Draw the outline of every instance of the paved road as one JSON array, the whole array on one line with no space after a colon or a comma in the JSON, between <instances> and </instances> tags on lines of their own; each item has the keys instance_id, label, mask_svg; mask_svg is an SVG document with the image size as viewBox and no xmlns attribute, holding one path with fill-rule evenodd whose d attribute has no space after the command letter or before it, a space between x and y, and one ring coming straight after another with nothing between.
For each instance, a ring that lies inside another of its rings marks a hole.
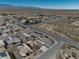
<instances>
[{"instance_id":1,"label":"paved road","mask_svg":"<svg viewBox=\"0 0 79 59\"><path fill-rule=\"evenodd\" d=\"M51 48L48 49L48 51L47 51L41 55L38 59L53 59L53 57L59 50L64 44L69 44L75 46L76 47L79 48L79 43L75 42L67 38L65 38L61 36L54 33L49 32L36 28L30 26L25 26L25 25L23 25L24 27L29 27L31 30L34 30L43 33L43 34L46 34L52 37L52 38L54 37L57 42L57 44L55 46L51 46ZM22 25L22 24L21 24Z\"/></svg>"},{"instance_id":2,"label":"paved road","mask_svg":"<svg viewBox=\"0 0 79 59\"><path fill-rule=\"evenodd\" d=\"M48 50L39 57L38 59L56 59L54 57L55 53L56 55L59 50L60 50L64 43L64 41L60 41L62 42L58 42L58 44L54 46L53 45L50 49L49 47L49 50Z\"/></svg>"},{"instance_id":3,"label":"paved road","mask_svg":"<svg viewBox=\"0 0 79 59\"><path fill-rule=\"evenodd\" d=\"M79 47L79 43L74 41L71 39L66 38L59 35L55 33L48 32L44 30L40 29L30 26L29 27L31 28L42 33L47 34L50 36L55 38L57 42L64 41L66 43L68 43L76 45L78 47Z\"/></svg>"}]
</instances>

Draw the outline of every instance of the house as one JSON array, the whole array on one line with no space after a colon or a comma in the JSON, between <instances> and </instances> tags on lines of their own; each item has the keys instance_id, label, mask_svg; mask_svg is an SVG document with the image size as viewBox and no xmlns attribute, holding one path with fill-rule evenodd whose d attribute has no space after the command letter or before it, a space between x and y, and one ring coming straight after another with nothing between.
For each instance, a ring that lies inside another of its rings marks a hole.
<instances>
[{"instance_id":1,"label":"house","mask_svg":"<svg viewBox=\"0 0 79 59\"><path fill-rule=\"evenodd\" d=\"M21 42L21 40L16 36L11 36L13 37L8 37L5 41L5 43L9 45L10 44L16 44Z\"/></svg>"},{"instance_id":2,"label":"house","mask_svg":"<svg viewBox=\"0 0 79 59\"><path fill-rule=\"evenodd\" d=\"M25 44L23 44L23 45L20 49L20 55L24 57L25 55L26 57L28 53L30 56L30 52L32 52L31 48Z\"/></svg>"},{"instance_id":3,"label":"house","mask_svg":"<svg viewBox=\"0 0 79 59\"><path fill-rule=\"evenodd\" d=\"M31 48L27 45L25 43L21 44L23 45L17 46L17 48L13 53L16 58L17 59L24 59L22 58L27 59L26 57L30 57L29 56L32 52Z\"/></svg>"},{"instance_id":4,"label":"house","mask_svg":"<svg viewBox=\"0 0 79 59\"><path fill-rule=\"evenodd\" d=\"M31 40L33 39L29 39L30 35L26 33L19 33L16 35L18 35L20 39L24 42Z\"/></svg>"}]
</instances>

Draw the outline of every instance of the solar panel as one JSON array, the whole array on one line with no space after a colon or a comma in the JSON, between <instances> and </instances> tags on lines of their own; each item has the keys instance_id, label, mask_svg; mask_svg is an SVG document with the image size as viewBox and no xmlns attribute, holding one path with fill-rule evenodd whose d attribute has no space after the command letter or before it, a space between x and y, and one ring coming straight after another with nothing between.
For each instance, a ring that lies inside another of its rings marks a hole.
<instances>
[{"instance_id":1,"label":"solar panel","mask_svg":"<svg viewBox=\"0 0 79 59\"><path fill-rule=\"evenodd\" d=\"M6 57L8 55L4 52L2 53L0 53L1 57Z\"/></svg>"}]
</instances>

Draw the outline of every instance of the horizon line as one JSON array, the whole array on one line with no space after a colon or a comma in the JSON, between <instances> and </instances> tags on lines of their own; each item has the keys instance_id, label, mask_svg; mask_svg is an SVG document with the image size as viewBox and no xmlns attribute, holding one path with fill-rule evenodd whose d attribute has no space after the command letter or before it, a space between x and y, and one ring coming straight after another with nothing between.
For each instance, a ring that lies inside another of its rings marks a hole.
<instances>
[{"instance_id":1,"label":"horizon line","mask_svg":"<svg viewBox=\"0 0 79 59\"><path fill-rule=\"evenodd\" d=\"M54 8L42 7L30 6L23 5L19 5L9 4L4 4L4 3L1 5L10 5L16 7L31 7L43 9L48 9L52 10L50 9L59 10L79 10L78 8ZM0 4L1 4L1 3L0 2Z\"/></svg>"}]
</instances>

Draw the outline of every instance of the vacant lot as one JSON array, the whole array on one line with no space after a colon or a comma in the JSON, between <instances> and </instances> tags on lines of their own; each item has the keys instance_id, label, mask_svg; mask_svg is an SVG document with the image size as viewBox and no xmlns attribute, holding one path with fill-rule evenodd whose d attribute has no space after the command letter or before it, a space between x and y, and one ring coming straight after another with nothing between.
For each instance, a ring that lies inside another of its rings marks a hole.
<instances>
[{"instance_id":1,"label":"vacant lot","mask_svg":"<svg viewBox=\"0 0 79 59\"><path fill-rule=\"evenodd\" d=\"M55 59L79 59L79 49L76 48L72 46L68 45L64 45L60 50L57 55L57 58Z\"/></svg>"},{"instance_id":2,"label":"vacant lot","mask_svg":"<svg viewBox=\"0 0 79 59\"><path fill-rule=\"evenodd\" d=\"M73 18L67 17L69 18L58 20L54 20L53 22L53 20L45 24L37 25L37 27L38 27L45 30L57 33L58 34L64 36L68 38L70 38L76 41L79 41L79 27L77 23L77 27L76 24L77 22L78 24L79 19L77 17Z\"/></svg>"}]
</instances>

